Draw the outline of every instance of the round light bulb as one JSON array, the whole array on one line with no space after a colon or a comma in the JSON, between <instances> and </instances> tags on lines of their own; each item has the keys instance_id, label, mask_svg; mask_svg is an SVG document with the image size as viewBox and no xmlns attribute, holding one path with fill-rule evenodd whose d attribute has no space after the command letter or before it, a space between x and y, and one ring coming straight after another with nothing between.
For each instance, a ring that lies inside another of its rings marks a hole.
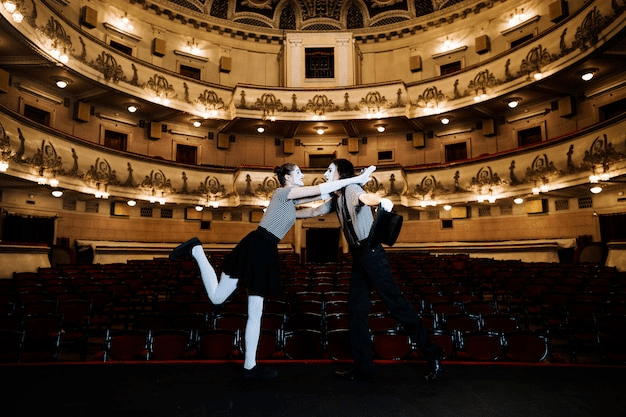
<instances>
[{"instance_id":1,"label":"round light bulb","mask_svg":"<svg viewBox=\"0 0 626 417\"><path fill-rule=\"evenodd\" d=\"M592 72L587 72L583 74L582 73L581 79L585 81L589 81L594 78L594 73Z\"/></svg>"}]
</instances>

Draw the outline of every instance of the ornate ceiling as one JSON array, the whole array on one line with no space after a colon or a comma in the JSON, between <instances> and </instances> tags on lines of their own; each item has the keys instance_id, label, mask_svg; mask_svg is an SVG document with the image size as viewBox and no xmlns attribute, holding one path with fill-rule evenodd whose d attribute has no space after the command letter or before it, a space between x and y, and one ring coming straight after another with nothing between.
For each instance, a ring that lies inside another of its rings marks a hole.
<instances>
[{"instance_id":1,"label":"ornate ceiling","mask_svg":"<svg viewBox=\"0 0 626 417\"><path fill-rule=\"evenodd\" d=\"M351 30L388 25L406 21L444 9L464 1L465 0L203 0L162 0L168 3L172 3L197 13L205 14L211 17L269 29L294 30L329 30L346 29Z\"/></svg>"}]
</instances>

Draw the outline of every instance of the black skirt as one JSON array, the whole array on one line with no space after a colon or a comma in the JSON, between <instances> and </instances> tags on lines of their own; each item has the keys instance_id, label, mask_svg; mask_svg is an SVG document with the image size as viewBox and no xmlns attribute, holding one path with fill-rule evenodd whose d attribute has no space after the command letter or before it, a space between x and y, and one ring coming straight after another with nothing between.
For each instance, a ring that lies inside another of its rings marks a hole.
<instances>
[{"instance_id":1,"label":"black skirt","mask_svg":"<svg viewBox=\"0 0 626 417\"><path fill-rule=\"evenodd\" d=\"M226 258L222 267L222 271L231 277L239 279L239 283L247 289L249 293L261 295L278 294L280 289L278 246L280 239L260 226L258 229L250 233L242 239Z\"/></svg>"}]
</instances>

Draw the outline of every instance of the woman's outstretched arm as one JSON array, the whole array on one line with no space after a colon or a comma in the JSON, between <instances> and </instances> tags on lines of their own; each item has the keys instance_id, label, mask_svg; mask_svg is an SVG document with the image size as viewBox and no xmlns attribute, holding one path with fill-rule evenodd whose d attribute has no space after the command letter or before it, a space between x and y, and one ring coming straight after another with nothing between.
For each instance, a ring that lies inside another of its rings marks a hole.
<instances>
[{"instance_id":1,"label":"woman's outstretched arm","mask_svg":"<svg viewBox=\"0 0 626 417\"><path fill-rule=\"evenodd\" d=\"M376 170L376 166L369 166L364 172L357 176L351 178L347 178L334 181L330 181L314 186L309 186L295 187L291 188L287 198L296 200L308 197L328 195L331 193L351 184L364 184L370 179L370 175Z\"/></svg>"}]
</instances>

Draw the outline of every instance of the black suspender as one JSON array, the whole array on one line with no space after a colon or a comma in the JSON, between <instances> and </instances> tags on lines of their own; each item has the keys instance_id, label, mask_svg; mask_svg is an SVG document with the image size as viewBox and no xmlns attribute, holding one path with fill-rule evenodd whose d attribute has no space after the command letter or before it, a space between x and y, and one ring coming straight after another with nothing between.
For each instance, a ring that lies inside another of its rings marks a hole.
<instances>
[{"instance_id":1,"label":"black suspender","mask_svg":"<svg viewBox=\"0 0 626 417\"><path fill-rule=\"evenodd\" d=\"M356 234L351 216L347 206L345 191L337 198L342 200L341 203L341 215L343 219L344 228L349 238L348 240L352 240L352 242L349 241L348 244L353 245L358 244L359 240ZM339 203L337 200L337 209L339 209Z\"/></svg>"}]
</instances>

